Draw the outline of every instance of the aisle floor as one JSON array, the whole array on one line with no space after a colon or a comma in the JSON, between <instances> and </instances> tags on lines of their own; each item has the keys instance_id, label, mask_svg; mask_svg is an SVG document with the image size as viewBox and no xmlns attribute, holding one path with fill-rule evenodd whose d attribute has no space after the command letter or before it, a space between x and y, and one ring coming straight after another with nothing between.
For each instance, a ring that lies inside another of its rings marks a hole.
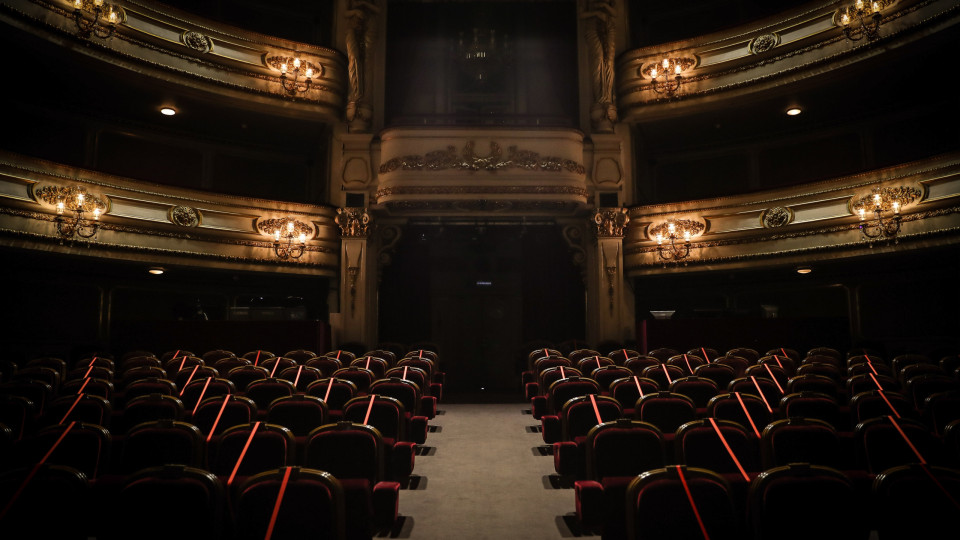
<instances>
[{"instance_id":1,"label":"aisle floor","mask_svg":"<svg viewBox=\"0 0 960 540\"><path fill-rule=\"evenodd\" d=\"M429 434L424 455L417 455L412 487L400 492L400 513L403 517L403 526L389 536L422 539L456 538L461 540L502 539L549 540L580 535L568 526L575 508L573 489L556 489L550 479L554 472L552 456L542 451L543 441L536 428L540 425L525 409L530 408L523 403L463 404L441 404L442 413L429 423L435 431Z\"/></svg>"}]
</instances>

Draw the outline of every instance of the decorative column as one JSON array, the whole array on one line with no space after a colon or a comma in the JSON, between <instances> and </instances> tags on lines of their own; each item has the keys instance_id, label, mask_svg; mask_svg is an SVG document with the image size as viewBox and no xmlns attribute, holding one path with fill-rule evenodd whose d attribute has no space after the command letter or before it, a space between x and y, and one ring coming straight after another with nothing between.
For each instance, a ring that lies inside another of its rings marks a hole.
<instances>
[{"instance_id":1,"label":"decorative column","mask_svg":"<svg viewBox=\"0 0 960 540\"><path fill-rule=\"evenodd\" d=\"M596 233L596 241L592 251L588 249L587 274L587 341L595 345L605 341L614 341L620 343L635 340L635 319L632 292L626 285L623 267L623 236L628 221L627 208L598 208L593 216Z\"/></svg>"},{"instance_id":2,"label":"decorative column","mask_svg":"<svg viewBox=\"0 0 960 540\"><path fill-rule=\"evenodd\" d=\"M374 69L375 52L379 31L381 10L376 0L347 0L344 12L345 24L344 44L347 56L349 91L345 113L345 117L351 133L369 132L373 123L372 76Z\"/></svg>"},{"instance_id":3,"label":"decorative column","mask_svg":"<svg viewBox=\"0 0 960 540\"><path fill-rule=\"evenodd\" d=\"M349 342L359 342L370 348L377 343L377 271L375 254L371 255L371 250L368 241L372 228L371 224L372 218L365 208L338 208L336 222L341 232L340 281L340 304L339 323L334 326L336 340L338 344Z\"/></svg>"},{"instance_id":4,"label":"decorative column","mask_svg":"<svg viewBox=\"0 0 960 540\"><path fill-rule=\"evenodd\" d=\"M612 132L618 119L615 89L615 61L617 45L618 10L616 0L581 0L579 15L583 40L587 54L588 73L590 74L592 100L590 106L590 124L593 132L604 133Z\"/></svg>"}]
</instances>

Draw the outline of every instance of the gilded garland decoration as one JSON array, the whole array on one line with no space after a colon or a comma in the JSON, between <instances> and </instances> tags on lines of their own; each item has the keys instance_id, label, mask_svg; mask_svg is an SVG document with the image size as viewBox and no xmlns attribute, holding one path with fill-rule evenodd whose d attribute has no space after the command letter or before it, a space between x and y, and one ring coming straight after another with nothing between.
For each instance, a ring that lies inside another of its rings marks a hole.
<instances>
[{"instance_id":1,"label":"gilded garland decoration","mask_svg":"<svg viewBox=\"0 0 960 540\"><path fill-rule=\"evenodd\" d=\"M491 140L489 154L481 157L475 153L475 141L468 141L458 154L455 146L450 145L444 150L431 151L423 155L411 155L392 158L381 165L379 171L381 175L400 170L482 170L493 171L512 168L534 171L545 171L554 172L564 171L585 175L585 167L576 161L552 156L543 157L537 152L519 149L515 146L508 147L506 157L499 143Z\"/></svg>"}]
</instances>

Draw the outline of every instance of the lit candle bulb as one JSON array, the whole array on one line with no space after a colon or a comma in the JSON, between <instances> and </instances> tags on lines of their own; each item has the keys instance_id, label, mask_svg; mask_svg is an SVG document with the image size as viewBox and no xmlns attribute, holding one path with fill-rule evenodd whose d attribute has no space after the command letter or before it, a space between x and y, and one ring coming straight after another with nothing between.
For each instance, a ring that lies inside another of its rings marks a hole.
<instances>
[{"instance_id":1,"label":"lit candle bulb","mask_svg":"<svg viewBox=\"0 0 960 540\"><path fill-rule=\"evenodd\" d=\"M875 193L874 198L874 203L877 208L880 208L882 205L882 199L880 195Z\"/></svg>"},{"instance_id":2,"label":"lit candle bulb","mask_svg":"<svg viewBox=\"0 0 960 540\"><path fill-rule=\"evenodd\" d=\"M864 6L863 0L856 0L855 5L856 9L858 10L862 10Z\"/></svg>"},{"instance_id":3,"label":"lit candle bulb","mask_svg":"<svg viewBox=\"0 0 960 540\"><path fill-rule=\"evenodd\" d=\"M656 235L656 239L658 244L662 244L663 240L663 237L661 233L659 233Z\"/></svg>"},{"instance_id":4,"label":"lit candle bulb","mask_svg":"<svg viewBox=\"0 0 960 540\"><path fill-rule=\"evenodd\" d=\"M675 233L675 224L671 223L669 223L668 226L668 232L671 234L669 235L674 235Z\"/></svg>"},{"instance_id":5,"label":"lit candle bulb","mask_svg":"<svg viewBox=\"0 0 960 540\"><path fill-rule=\"evenodd\" d=\"M862 222L865 218L865 210L862 208L861 207L858 211L859 218Z\"/></svg>"},{"instance_id":6,"label":"lit candle bulb","mask_svg":"<svg viewBox=\"0 0 960 540\"><path fill-rule=\"evenodd\" d=\"M83 206L85 198L84 194L80 192L77 196L77 204L78 208Z\"/></svg>"},{"instance_id":7,"label":"lit candle bulb","mask_svg":"<svg viewBox=\"0 0 960 540\"><path fill-rule=\"evenodd\" d=\"M313 72L312 68L307 68L305 72L305 77L308 78L308 79L312 77Z\"/></svg>"},{"instance_id":8,"label":"lit candle bulb","mask_svg":"<svg viewBox=\"0 0 960 540\"><path fill-rule=\"evenodd\" d=\"M64 210L64 203L62 200L57 202L57 213L58 215L62 215Z\"/></svg>"},{"instance_id":9,"label":"lit candle bulb","mask_svg":"<svg viewBox=\"0 0 960 540\"><path fill-rule=\"evenodd\" d=\"M658 75L658 72L657 67L652 67L650 71L650 75L651 79L656 79Z\"/></svg>"},{"instance_id":10,"label":"lit candle bulb","mask_svg":"<svg viewBox=\"0 0 960 540\"><path fill-rule=\"evenodd\" d=\"M682 69L680 64L678 62L674 67L674 72L677 76L681 75L681 73Z\"/></svg>"},{"instance_id":11,"label":"lit candle bulb","mask_svg":"<svg viewBox=\"0 0 960 540\"><path fill-rule=\"evenodd\" d=\"M850 18L849 14L845 11L841 16L840 19L841 23L845 26L849 26L850 22Z\"/></svg>"},{"instance_id":12,"label":"lit candle bulb","mask_svg":"<svg viewBox=\"0 0 960 540\"><path fill-rule=\"evenodd\" d=\"M82 0L74 0L74 5L75 9L81 9L82 7Z\"/></svg>"},{"instance_id":13,"label":"lit candle bulb","mask_svg":"<svg viewBox=\"0 0 960 540\"><path fill-rule=\"evenodd\" d=\"M691 238L690 232L688 231L684 231L684 238L685 242L689 242Z\"/></svg>"},{"instance_id":14,"label":"lit candle bulb","mask_svg":"<svg viewBox=\"0 0 960 540\"><path fill-rule=\"evenodd\" d=\"M103 0L94 0L94 5L97 7L101 7L103 4Z\"/></svg>"},{"instance_id":15,"label":"lit candle bulb","mask_svg":"<svg viewBox=\"0 0 960 540\"><path fill-rule=\"evenodd\" d=\"M301 233L299 236L299 240L301 244L305 244L306 242L306 235L305 233Z\"/></svg>"},{"instance_id":16,"label":"lit candle bulb","mask_svg":"<svg viewBox=\"0 0 960 540\"><path fill-rule=\"evenodd\" d=\"M664 59L662 63L662 66L665 72L666 71L669 69L669 61L668 59Z\"/></svg>"},{"instance_id":17,"label":"lit candle bulb","mask_svg":"<svg viewBox=\"0 0 960 540\"><path fill-rule=\"evenodd\" d=\"M288 221L287 224L287 230L289 233L293 233L295 226L293 222L292 221Z\"/></svg>"},{"instance_id":18,"label":"lit candle bulb","mask_svg":"<svg viewBox=\"0 0 960 540\"><path fill-rule=\"evenodd\" d=\"M279 242L281 233L280 234L280 230L279 229L275 231L274 236L274 240L277 242Z\"/></svg>"},{"instance_id":19,"label":"lit candle bulb","mask_svg":"<svg viewBox=\"0 0 960 540\"><path fill-rule=\"evenodd\" d=\"M285 75L287 72L287 70L288 68L286 63L282 63L280 67L281 73Z\"/></svg>"},{"instance_id":20,"label":"lit candle bulb","mask_svg":"<svg viewBox=\"0 0 960 540\"><path fill-rule=\"evenodd\" d=\"M295 70L298 70L300 68L301 64L301 62L299 58L295 58L293 62L293 66Z\"/></svg>"},{"instance_id":21,"label":"lit candle bulb","mask_svg":"<svg viewBox=\"0 0 960 540\"><path fill-rule=\"evenodd\" d=\"M93 217L95 218L93 219L98 221L101 213L100 209L97 207L95 207L93 211Z\"/></svg>"},{"instance_id":22,"label":"lit candle bulb","mask_svg":"<svg viewBox=\"0 0 960 540\"><path fill-rule=\"evenodd\" d=\"M881 8L880 3L881 2L875 1L873 2L872 3L872 8L874 13L879 13Z\"/></svg>"},{"instance_id":23,"label":"lit candle bulb","mask_svg":"<svg viewBox=\"0 0 960 540\"><path fill-rule=\"evenodd\" d=\"M892 203L892 209L895 214L899 214L900 208L900 204L897 200Z\"/></svg>"},{"instance_id":24,"label":"lit candle bulb","mask_svg":"<svg viewBox=\"0 0 960 540\"><path fill-rule=\"evenodd\" d=\"M116 24L117 20L117 12L111 10L108 15L108 23L112 24Z\"/></svg>"}]
</instances>

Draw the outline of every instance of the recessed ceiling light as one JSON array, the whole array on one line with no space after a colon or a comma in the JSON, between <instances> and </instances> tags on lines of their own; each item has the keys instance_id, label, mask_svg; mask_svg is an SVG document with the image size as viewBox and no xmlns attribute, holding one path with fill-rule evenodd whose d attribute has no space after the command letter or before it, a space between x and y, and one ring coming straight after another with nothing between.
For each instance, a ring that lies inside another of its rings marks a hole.
<instances>
[{"instance_id":1,"label":"recessed ceiling light","mask_svg":"<svg viewBox=\"0 0 960 540\"><path fill-rule=\"evenodd\" d=\"M799 266L801 267L797 267L796 272L799 274L808 274L812 272L813 270L811 267L807 266Z\"/></svg>"},{"instance_id":2,"label":"recessed ceiling light","mask_svg":"<svg viewBox=\"0 0 960 540\"><path fill-rule=\"evenodd\" d=\"M786 114L790 116L796 116L802 113L802 109L799 107L793 106L795 107L791 107L786 110Z\"/></svg>"},{"instance_id":3,"label":"recessed ceiling light","mask_svg":"<svg viewBox=\"0 0 960 540\"><path fill-rule=\"evenodd\" d=\"M161 275L165 273L165 269L162 267L152 267L148 269L148 273L152 274L153 275Z\"/></svg>"},{"instance_id":4,"label":"recessed ceiling light","mask_svg":"<svg viewBox=\"0 0 960 540\"><path fill-rule=\"evenodd\" d=\"M177 114L177 110L172 107L161 107L160 109L160 113L166 116L173 116Z\"/></svg>"}]
</instances>

